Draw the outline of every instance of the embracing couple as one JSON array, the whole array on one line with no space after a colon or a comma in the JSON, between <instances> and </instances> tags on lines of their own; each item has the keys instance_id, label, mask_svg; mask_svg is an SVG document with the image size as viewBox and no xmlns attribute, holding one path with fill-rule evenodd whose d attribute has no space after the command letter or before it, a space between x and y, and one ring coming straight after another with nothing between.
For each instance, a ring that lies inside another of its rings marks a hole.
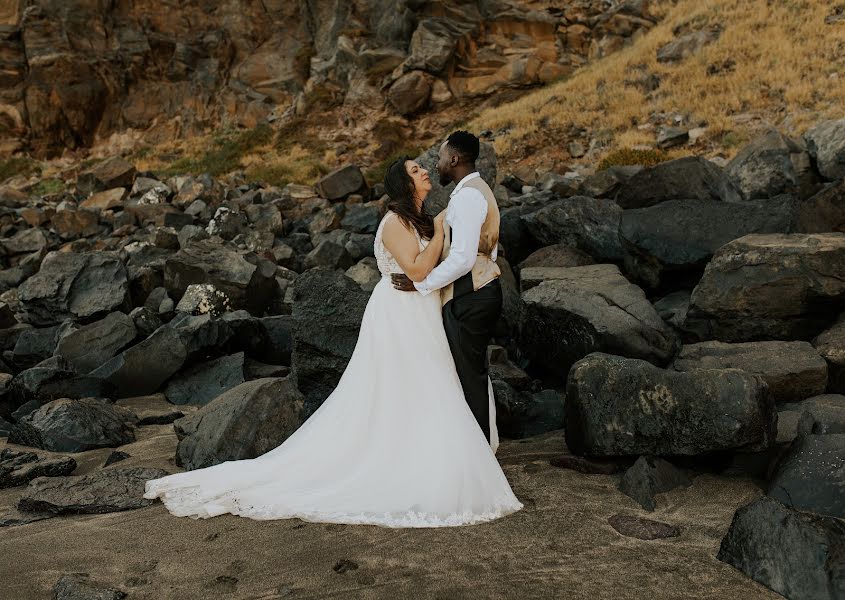
<instances>
[{"instance_id":1,"label":"embracing couple","mask_svg":"<svg viewBox=\"0 0 845 600\"><path fill-rule=\"evenodd\" d=\"M206 518L226 513L257 519L301 518L308 521L405 527L457 526L488 521L521 509L494 455L498 442L492 389L486 363L486 350L503 306L496 255L499 232L499 211L492 191L474 167L479 154L479 139L465 130L452 133L440 147L437 168L441 184L456 183L446 210L433 219L423 212L423 204L432 186L427 170L405 157L389 166L384 183L390 202L375 236L375 254L382 277L368 301L354 352L335 390L305 423L278 447L256 458L232 461L147 481L144 498L160 498L172 515Z\"/></svg>"}]
</instances>

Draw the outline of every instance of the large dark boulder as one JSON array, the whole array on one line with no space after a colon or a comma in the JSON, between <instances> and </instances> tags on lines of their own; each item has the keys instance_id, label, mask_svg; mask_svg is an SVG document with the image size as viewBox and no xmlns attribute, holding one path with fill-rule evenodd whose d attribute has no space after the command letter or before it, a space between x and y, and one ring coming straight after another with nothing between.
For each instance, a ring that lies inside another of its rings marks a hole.
<instances>
[{"instance_id":1,"label":"large dark boulder","mask_svg":"<svg viewBox=\"0 0 845 600\"><path fill-rule=\"evenodd\" d=\"M737 370L700 370L683 373L660 369L645 361L595 352L572 366L567 384L565 420L567 444L574 454L601 457L641 455L696 455L727 450L759 451L769 448L776 440L776 413L766 385L760 377Z\"/></svg>"},{"instance_id":2,"label":"large dark boulder","mask_svg":"<svg viewBox=\"0 0 845 600\"><path fill-rule=\"evenodd\" d=\"M845 178L837 182L828 184L814 195L800 204L798 211L796 231L806 233L845 232Z\"/></svg>"},{"instance_id":3,"label":"large dark boulder","mask_svg":"<svg viewBox=\"0 0 845 600\"><path fill-rule=\"evenodd\" d=\"M809 153L815 162L817 169L825 179L830 180L845 178L845 119L822 121L806 132L804 136Z\"/></svg>"},{"instance_id":4,"label":"large dark boulder","mask_svg":"<svg viewBox=\"0 0 845 600\"><path fill-rule=\"evenodd\" d=\"M832 326L821 333L811 343L828 364L828 392L841 394L845 392L845 314L842 314Z\"/></svg>"},{"instance_id":5,"label":"large dark boulder","mask_svg":"<svg viewBox=\"0 0 845 600\"><path fill-rule=\"evenodd\" d=\"M340 200L349 195L366 189L366 183L359 167L352 165L347 165L328 174L319 180L315 186L317 191L322 197L332 201Z\"/></svg>"},{"instance_id":6,"label":"large dark boulder","mask_svg":"<svg viewBox=\"0 0 845 600\"><path fill-rule=\"evenodd\" d=\"M18 289L18 297L27 321L37 326L45 326L59 323L68 318L79 320L95 318L117 310L129 310L129 288L127 270L117 254L109 252L89 253L51 252L44 259L40 271L25 281Z\"/></svg>"},{"instance_id":7,"label":"large dark boulder","mask_svg":"<svg viewBox=\"0 0 845 600\"><path fill-rule=\"evenodd\" d=\"M81 476L51 477L37 478L31 482L18 502L17 509L27 512L47 512L55 514L100 514L147 507L155 501L143 498L146 481L169 475L165 470L153 468L139 467L126 468L112 467Z\"/></svg>"},{"instance_id":8,"label":"large dark boulder","mask_svg":"<svg viewBox=\"0 0 845 600\"><path fill-rule=\"evenodd\" d=\"M211 284L227 295L233 309L245 309L257 316L263 316L265 310L271 301L275 284L275 264L254 254L241 252L223 244L219 239L211 238L190 243L166 261L164 271L164 284L174 301L180 299L190 284Z\"/></svg>"},{"instance_id":9,"label":"large dark boulder","mask_svg":"<svg viewBox=\"0 0 845 600\"><path fill-rule=\"evenodd\" d=\"M787 137L775 130L771 130L754 140L739 152L736 156L726 167L726 171L734 180L746 200L771 198L784 193L788 193L805 198L813 188L814 178L810 157L803 143Z\"/></svg>"},{"instance_id":10,"label":"large dark boulder","mask_svg":"<svg viewBox=\"0 0 845 600\"><path fill-rule=\"evenodd\" d=\"M740 191L722 168L702 157L684 157L646 168L632 176L618 191L615 197L616 202L624 209L643 208L671 200L686 199L737 201L742 199Z\"/></svg>"},{"instance_id":11,"label":"large dark boulder","mask_svg":"<svg viewBox=\"0 0 845 600\"><path fill-rule=\"evenodd\" d=\"M164 390L165 395L170 402L177 405L189 404L196 405L204 405L228 390L244 382L244 352L239 353L200 363L170 379Z\"/></svg>"},{"instance_id":12,"label":"large dark boulder","mask_svg":"<svg viewBox=\"0 0 845 600\"><path fill-rule=\"evenodd\" d=\"M116 394L116 390L113 384L95 375L81 375L74 371L70 365L59 356L55 356L17 374L9 386L9 395L18 406L30 401L35 401L42 404L61 398L72 398L77 399L87 397L113 398Z\"/></svg>"},{"instance_id":13,"label":"large dark boulder","mask_svg":"<svg viewBox=\"0 0 845 600\"><path fill-rule=\"evenodd\" d=\"M506 382L501 380L493 380L493 385L496 408L497 429L502 438L520 439L537 435L562 428L564 420L564 399L561 394L553 390L545 390L535 393L525 390L517 390Z\"/></svg>"},{"instance_id":14,"label":"large dark boulder","mask_svg":"<svg viewBox=\"0 0 845 600\"><path fill-rule=\"evenodd\" d=\"M820 333L834 321L845 300L845 233L823 234L752 234L729 243L718 250L706 268L702 279L694 290L684 327L695 332L701 340L714 339L730 342L752 341L766 339L809 340Z\"/></svg>"},{"instance_id":15,"label":"large dark boulder","mask_svg":"<svg viewBox=\"0 0 845 600\"><path fill-rule=\"evenodd\" d=\"M294 284L293 333L294 337L292 359L293 372L299 388L306 398L306 412L310 415L335 388L355 348L363 315L369 296L358 284L340 272L320 269L313 269L301 274Z\"/></svg>"},{"instance_id":16,"label":"large dark boulder","mask_svg":"<svg viewBox=\"0 0 845 600\"><path fill-rule=\"evenodd\" d=\"M525 259L519 263L518 267L522 269L530 267L567 267L565 268L595 264L593 258L583 251L565 244L553 244L555 245L546 246L532 253Z\"/></svg>"},{"instance_id":17,"label":"large dark boulder","mask_svg":"<svg viewBox=\"0 0 845 600\"><path fill-rule=\"evenodd\" d=\"M228 461L255 458L279 446L303 423L305 419L303 397L289 378L264 378L243 383L222 394L193 414L176 421L174 425L179 440L176 457L177 464L188 470L206 467Z\"/></svg>"},{"instance_id":18,"label":"large dark boulder","mask_svg":"<svg viewBox=\"0 0 845 600\"><path fill-rule=\"evenodd\" d=\"M690 200L671 200L650 207L623 211L619 228L619 235L625 250L625 270L649 288L674 290L694 287L700 278L707 263L722 245L751 233L792 233L798 201L788 194L771 199L741 203L731 203L708 199Z\"/></svg>"},{"instance_id":19,"label":"large dark boulder","mask_svg":"<svg viewBox=\"0 0 845 600\"><path fill-rule=\"evenodd\" d=\"M554 201L541 208L522 217L528 231L540 247L556 244L565 244L583 251L596 260L613 262L621 260L624 256L619 234L620 221L623 211L612 200L591 198L583 196L576 196L570 198Z\"/></svg>"},{"instance_id":20,"label":"large dark boulder","mask_svg":"<svg viewBox=\"0 0 845 600\"><path fill-rule=\"evenodd\" d=\"M673 363L673 369L680 371L689 371L697 369L721 369L736 368L762 377L776 402L787 402L801 400L824 393L827 385L827 363L808 342L796 341L766 341L731 344L715 341L684 345Z\"/></svg>"},{"instance_id":21,"label":"large dark boulder","mask_svg":"<svg viewBox=\"0 0 845 600\"><path fill-rule=\"evenodd\" d=\"M794 426L784 441L791 441L797 437L798 424L805 419L808 433L824 435L829 434L845 434L845 395L837 394L824 394L805 399L799 402L789 403L780 406L779 419L779 439L781 430L780 423L786 415Z\"/></svg>"},{"instance_id":22,"label":"large dark boulder","mask_svg":"<svg viewBox=\"0 0 845 600\"><path fill-rule=\"evenodd\" d=\"M523 277L544 270L550 278L522 293L522 312L520 328L520 349L531 362L529 369L560 382L565 381L571 365L591 352L599 351L647 360L662 365L670 361L680 344L676 335L658 315L640 288L628 282L615 266L603 264L569 268L535 268L522 270Z\"/></svg>"},{"instance_id":23,"label":"large dark boulder","mask_svg":"<svg viewBox=\"0 0 845 600\"><path fill-rule=\"evenodd\" d=\"M54 354L61 355L78 373L89 373L114 356L133 341L137 334L133 319L120 311L108 314L104 319L86 325L60 338Z\"/></svg>"},{"instance_id":24,"label":"large dark boulder","mask_svg":"<svg viewBox=\"0 0 845 600\"><path fill-rule=\"evenodd\" d=\"M768 495L786 505L799 510L845 519L845 432L832 434L799 436L793 443L788 453L781 459L769 484Z\"/></svg>"},{"instance_id":25,"label":"large dark boulder","mask_svg":"<svg viewBox=\"0 0 845 600\"><path fill-rule=\"evenodd\" d=\"M792 600L836 600L845 597L845 521L833 518L814 515L793 510L768 497L763 497L737 510L729 530L723 539L717 558L735 567L756 581Z\"/></svg>"},{"instance_id":26,"label":"large dark boulder","mask_svg":"<svg viewBox=\"0 0 845 600\"><path fill-rule=\"evenodd\" d=\"M135 441L135 428L138 422L135 414L104 399L94 398L73 399L63 398L49 403L21 419L10 432L9 442L40 448L55 452L80 452L96 448L121 446Z\"/></svg>"}]
</instances>

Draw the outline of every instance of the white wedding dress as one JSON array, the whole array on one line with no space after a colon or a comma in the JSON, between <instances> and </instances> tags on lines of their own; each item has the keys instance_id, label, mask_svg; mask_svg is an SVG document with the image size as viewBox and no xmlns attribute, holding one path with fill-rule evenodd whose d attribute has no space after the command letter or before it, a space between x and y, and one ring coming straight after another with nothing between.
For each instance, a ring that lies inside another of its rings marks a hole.
<instances>
[{"instance_id":1,"label":"white wedding dress","mask_svg":"<svg viewBox=\"0 0 845 600\"><path fill-rule=\"evenodd\" d=\"M207 518L226 513L262 520L296 517L307 521L403 527L459 526L492 520L522 509L499 465L491 447L465 401L443 326L439 294L423 295L395 290L388 275L403 271L383 245L381 236L385 221L396 216L388 212L376 233L375 253L382 278L368 300L355 350L335 390L304 424L278 447L256 458L225 462L205 468L169 475L146 482L144 498L161 498L167 509L176 516Z\"/></svg>"}]
</instances>

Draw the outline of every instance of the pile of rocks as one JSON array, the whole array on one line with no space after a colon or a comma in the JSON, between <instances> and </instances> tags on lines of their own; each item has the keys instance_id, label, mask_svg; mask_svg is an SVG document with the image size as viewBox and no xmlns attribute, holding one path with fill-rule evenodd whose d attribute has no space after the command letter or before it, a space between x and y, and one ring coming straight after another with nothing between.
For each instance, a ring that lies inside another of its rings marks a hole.
<instances>
[{"instance_id":1,"label":"pile of rocks","mask_svg":"<svg viewBox=\"0 0 845 600\"><path fill-rule=\"evenodd\" d=\"M648 510L660 505L659 494L689 483L699 469L717 464L764 481L766 497L738 512L719 556L789 598L835 597L843 584L841 566L845 433L845 121L821 123L798 141L771 133L755 141L724 168L701 158L682 158L651 167L615 167L584 178L549 174L535 187L508 175L497 185L495 153L485 143L480 168L502 205L501 265L505 307L489 357L502 436L525 437L564 427L572 457L560 463L583 469L601 463L626 468L619 487ZM285 440L331 393L351 356L368 296L380 278L372 256L374 235L386 202L378 185L370 190L356 167L344 167L311 186L264 187L221 183L207 176L156 179L115 158L79 175L75 191L42 198L0 189L2 383L0 417L11 442L59 453L130 444L139 426L173 421L179 441L176 463L190 469L261 454ZM3 455L3 480L17 486L34 478L8 525L64 512L120 510L144 504L107 495L92 503L85 486L136 491L150 473L113 466L81 480L68 475L74 463L26 454ZM162 393L169 408L144 416L125 406L125 398ZM428 201L433 210L443 206L450 190L436 185ZM800 543L806 549L799 559L783 550ZM200 407L186 417L176 408L187 403ZM418 158L430 168L436 148Z\"/></svg>"}]
</instances>

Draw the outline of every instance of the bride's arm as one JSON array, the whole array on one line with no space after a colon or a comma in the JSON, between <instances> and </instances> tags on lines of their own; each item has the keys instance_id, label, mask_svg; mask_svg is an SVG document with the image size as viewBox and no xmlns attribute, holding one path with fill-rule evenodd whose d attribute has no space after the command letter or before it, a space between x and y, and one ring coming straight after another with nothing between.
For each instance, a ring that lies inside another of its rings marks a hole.
<instances>
[{"instance_id":1,"label":"bride's arm","mask_svg":"<svg viewBox=\"0 0 845 600\"><path fill-rule=\"evenodd\" d=\"M425 249L420 253L417 238L414 232L406 228L398 218L392 218L385 224L382 236L384 245L400 265L407 276L414 282L423 281L438 263L442 252L444 241L442 218L435 223L435 233Z\"/></svg>"}]
</instances>

